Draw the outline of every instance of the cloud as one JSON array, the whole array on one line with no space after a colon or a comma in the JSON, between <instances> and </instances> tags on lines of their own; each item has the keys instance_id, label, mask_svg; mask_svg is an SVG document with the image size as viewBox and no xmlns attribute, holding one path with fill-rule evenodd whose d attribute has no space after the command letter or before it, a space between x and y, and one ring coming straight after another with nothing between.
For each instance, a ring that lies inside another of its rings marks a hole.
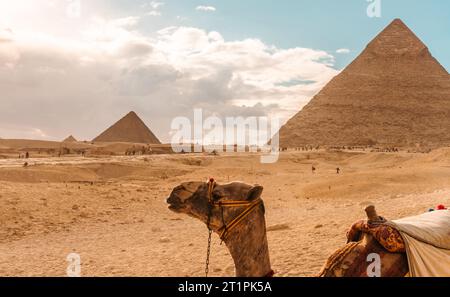
<instances>
[{"instance_id":1,"label":"cloud","mask_svg":"<svg viewBox=\"0 0 450 297\"><path fill-rule=\"evenodd\" d=\"M151 1L153 2L144 3L140 6L145 9L149 8L154 9L159 9L165 5L165 3L163 2Z\"/></svg>"},{"instance_id":2,"label":"cloud","mask_svg":"<svg viewBox=\"0 0 450 297\"><path fill-rule=\"evenodd\" d=\"M127 17L116 19L110 22L110 25L118 27L129 28L133 27L137 25L140 19L139 17L134 16L131 16Z\"/></svg>"},{"instance_id":3,"label":"cloud","mask_svg":"<svg viewBox=\"0 0 450 297\"><path fill-rule=\"evenodd\" d=\"M337 50L336 49L336 53L341 54L349 54L351 52L350 49L342 48Z\"/></svg>"},{"instance_id":4,"label":"cloud","mask_svg":"<svg viewBox=\"0 0 450 297\"><path fill-rule=\"evenodd\" d=\"M176 16L176 20L180 22L183 22L188 20L188 18L181 16Z\"/></svg>"},{"instance_id":5,"label":"cloud","mask_svg":"<svg viewBox=\"0 0 450 297\"><path fill-rule=\"evenodd\" d=\"M145 8L149 8L152 9L145 14L145 15L150 16L161 16L162 14L163 13L159 10L166 4L164 2L160 2L152 1L153 2L143 4L142 7L142 8L147 9Z\"/></svg>"},{"instance_id":6,"label":"cloud","mask_svg":"<svg viewBox=\"0 0 450 297\"><path fill-rule=\"evenodd\" d=\"M66 39L44 34L0 30L0 35L7 41L0 51L0 87L2 94L0 101L0 127L15 126L12 130L0 130L0 137L12 137L11 131L27 131L19 135L50 139L62 139L71 133L82 139L91 139L131 110L135 110L158 136L164 141L170 141L170 123L175 117L182 116L192 117L194 107L202 108L205 116L214 114L221 117L273 115L280 116L284 121L294 114L338 72L333 67L335 58L324 51L298 47L285 49L275 47L255 38L239 40L226 40L219 32L190 27L169 27L152 34L141 33L138 29L139 18L129 17L113 20L93 19L80 39Z\"/></svg>"},{"instance_id":7,"label":"cloud","mask_svg":"<svg viewBox=\"0 0 450 297\"><path fill-rule=\"evenodd\" d=\"M152 1L150 4L150 5L153 9L157 9L165 5L165 3L164 2L160 2Z\"/></svg>"},{"instance_id":8,"label":"cloud","mask_svg":"<svg viewBox=\"0 0 450 297\"><path fill-rule=\"evenodd\" d=\"M196 10L200 11L209 12L215 12L216 10L216 8L212 6L209 6L201 5L196 7Z\"/></svg>"},{"instance_id":9,"label":"cloud","mask_svg":"<svg viewBox=\"0 0 450 297\"><path fill-rule=\"evenodd\" d=\"M3 124L0 127L0 134L3 138L8 139L44 139L48 140L61 141L48 135L43 131L41 129L28 126L19 125L11 124Z\"/></svg>"},{"instance_id":10,"label":"cloud","mask_svg":"<svg viewBox=\"0 0 450 297\"><path fill-rule=\"evenodd\" d=\"M12 41L13 39L13 33L11 29L0 29L0 43L7 43Z\"/></svg>"},{"instance_id":11,"label":"cloud","mask_svg":"<svg viewBox=\"0 0 450 297\"><path fill-rule=\"evenodd\" d=\"M151 16L161 16L162 14L161 12L156 10L154 10L147 12L146 15Z\"/></svg>"}]
</instances>

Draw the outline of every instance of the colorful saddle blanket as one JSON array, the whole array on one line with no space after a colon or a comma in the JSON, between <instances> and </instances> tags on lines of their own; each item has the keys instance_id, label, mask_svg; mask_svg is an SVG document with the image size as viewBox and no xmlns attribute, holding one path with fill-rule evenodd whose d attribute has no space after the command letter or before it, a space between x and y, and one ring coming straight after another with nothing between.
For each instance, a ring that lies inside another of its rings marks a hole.
<instances>
[{"instance_id":1,"label":"colorful saddle blanket","mask_svg":"<svg viewBox=\"0 0 450 297\"><path fill-rule=\"evenodd\" d=\"M415 277L450 277L450 210L441 210L439 211L429 212L418 216L405 218L397 220L381 222L377 222L359 221L355 223L347 234L348 241L358 241L362 232L370 234L387 250L392 253L407 253L410 276Z\"/></svg>"}]
</instances>

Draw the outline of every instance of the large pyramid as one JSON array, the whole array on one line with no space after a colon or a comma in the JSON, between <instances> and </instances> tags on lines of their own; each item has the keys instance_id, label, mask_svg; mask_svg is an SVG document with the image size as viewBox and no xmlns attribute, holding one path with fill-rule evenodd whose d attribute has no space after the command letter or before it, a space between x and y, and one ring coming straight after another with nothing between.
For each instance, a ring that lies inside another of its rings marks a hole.
<instances>
[{"instance_id":1,"label":"large pyramid","mask_svg":"<svg viewBox=\"0 0 450 297\"><path fill-rule=\"evenodd\" d=\"M430 145L450 145L450 75L430 53L428 49L401 20L396 19L376 37L356 59L343 71L329 82L303 109L283 126L280 131L280 146L285 147L296 147L307 145L341 146L346 145L368 145L372 144L401 146Z\"/></svg>"},{"instance_id":2,"label":"large pyramid","mask_svg":"<svg viewBox=\"0 0 450 297\"><path fill-rule=\"evenodd\" d=\"M156 144L160 144L160 141L156 137L139 117L136 113L132 111L93 140L95 142L122 142L139 143Z\"/></svg>"}]
</instances>

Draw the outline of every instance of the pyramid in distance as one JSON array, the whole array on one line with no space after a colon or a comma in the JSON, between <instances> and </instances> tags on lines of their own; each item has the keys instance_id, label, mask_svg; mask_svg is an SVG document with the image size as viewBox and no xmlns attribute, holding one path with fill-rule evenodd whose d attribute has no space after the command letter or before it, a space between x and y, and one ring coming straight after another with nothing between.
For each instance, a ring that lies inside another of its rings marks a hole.
<instances>
[{"instance_id":1,"label":"pyramid in distance","mask_svg":"<svg viewBox=\"0 0 450 297\"><path fill-rule=\"evenodd\" d=\"M63 142L77 142L77 141L71 134L70 136L63 140Z\"/></svg>"},{"instance_id":2,"label":"pyramid in distance","mask_svg":"<svg viewBox=\"0 0 450 297\"><path fill-rule=\"evenodd\" d=\"M93 140L95 142L122 142L139 143L156 144L160 144L160 142L157 138L139 117L136 113L132 111Z\"/></svg>"},{"instance_id":3,"label":"pyramid in distance","mask_svg":"<svg viewBox=\"0 0 450 297\"><path fill-rule=\"evenodd\" d=\"M430 53L425 44L400 20L396 19L376 37L350 65L328 83L301 111L286 123L280 130L280 147L300 147L306 145L321 145L328 146L361 145L407 146L426 145L441 146L450 144L450 75Z\"/></svg>"}]
</instances>

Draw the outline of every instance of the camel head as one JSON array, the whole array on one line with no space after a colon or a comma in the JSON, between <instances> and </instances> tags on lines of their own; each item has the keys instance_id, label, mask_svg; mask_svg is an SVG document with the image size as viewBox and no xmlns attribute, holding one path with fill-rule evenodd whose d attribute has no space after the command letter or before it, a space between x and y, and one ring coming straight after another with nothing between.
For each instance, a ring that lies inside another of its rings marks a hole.
<instances>
[{"instance_id":1,"label":"camel head","mask_svg":"<svg viewBox=\"0 0 450 297\"><path fill-rule=\"evenodd\" d=\"M167 201L169 205L169 209L177 213L183 213L195 218L207 224L208 217L211 207L210 227L213 231L217 231L223 224L223 222L228 222L234 218L242 212L243 207L220 207L214 206L209 202L208 187L208 183L204 182L186 182L174 188ZM223 185L216 184L212 192L212 200L217 203L227 201L235 201L251 202L259 198L263 190L263 186L253 186L238 182L235 182Z\"/></svg>"},{"instance_id":2,"label":"camel head","mask_svg":"<svg viewBox=\"0 0 450 297\"><path fill-rule=\"evenodd\" d=\"M252 186L247 184L236 182L223 185L210 181L210 183L200 182L190 182L184 183L174 188L167 201L169 209L177 213L184 213L199 220L208 225L211 230L219 234L221 239L226 245L235 263L236 277L260 277L274 274L271 268L266 232L265 215L264 205L260 197L263 189L260 185Z\"/></svg>"}]
</instances>

